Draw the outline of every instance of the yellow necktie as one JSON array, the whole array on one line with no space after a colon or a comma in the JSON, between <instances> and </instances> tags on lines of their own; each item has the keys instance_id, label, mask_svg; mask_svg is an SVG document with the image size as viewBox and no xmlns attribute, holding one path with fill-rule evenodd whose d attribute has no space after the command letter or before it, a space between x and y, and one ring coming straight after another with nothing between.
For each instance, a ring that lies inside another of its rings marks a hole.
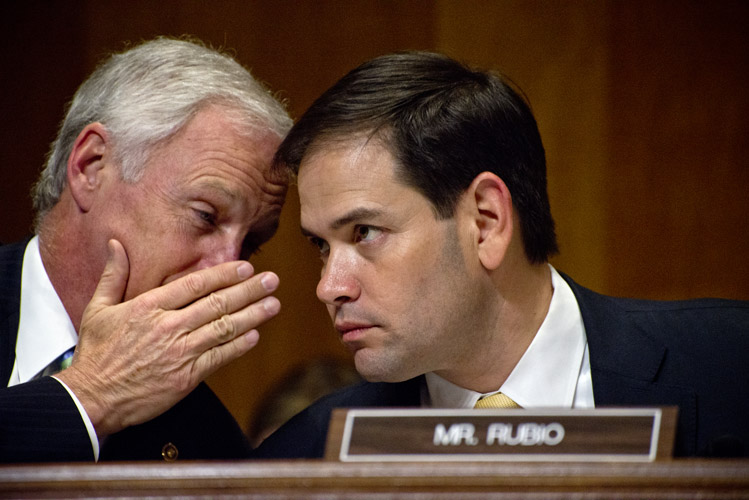
<instances>
[{"instance_id":1,"label":"yellow necktie","mask_svg":"<svg viewBox=\"0 0 749 500\"><path fill-rule=\"evenodd\" d=\"M489 408L521 408L516 402L501 392L496 393L482 398L478 400L474 407L482 409Z\"/></svg>"}]
</instances>

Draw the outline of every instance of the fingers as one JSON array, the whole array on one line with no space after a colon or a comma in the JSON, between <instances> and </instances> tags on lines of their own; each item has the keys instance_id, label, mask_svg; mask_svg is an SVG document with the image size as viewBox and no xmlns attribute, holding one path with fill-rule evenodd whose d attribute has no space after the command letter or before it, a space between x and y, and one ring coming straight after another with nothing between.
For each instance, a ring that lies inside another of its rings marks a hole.
<instances>
[{"instance_id":1,"label":"fingers","mask_svg":"<svg viewBox=\"0 0 749 500\"><path fill-rule=\"evenodd\" d=\"M208 323L194 331L190 336L190 343L195 352L202 352L231 341L254 330L261 325L277 315L280 310L280 302L274 297L267 297L232 314L228 314Z\"/></svg>"},{"instance_id":2,"label":"fingers","mask_svg":"<svg viewBox=\"0 0 749 500\"><path fill-rule=\"evenodd\" d=\"M256 328L279 312L280 304L276 298L269 295L278 288L279 280L275 274L267 272L253 276L254 270L248 262L230 262L193 273L121 303L129 273L128 256L120 243L113 240L109 245L110 255L93 299L81 323L77 359L63 376L86 410L97 431L105 435L130 425L148 420L164 411L215 370L249 351L259 340Z\"/></svg>"},{"instance_id":3,"label":"fingers","mask_svg":"<svg viewBox=\"0 0 749 500\"><path fill-rule=\"evenodd\" d=\"M248 352L258 343L259 337L258 331L253 329L229 342L215 346L202 354L196 361L196 369L207 376L214 372L218 368L237 359Z\"/></svg>"},{"instance_id":4,"label":"fingers","mask_svg":"<svg viewBox=\"0 0 749 500\"><path fill-rule=\"evenodd\" d=\"M251 277L254 272L253 266L245 261L222 263L211 268L194 272L146 293L160 308L168 310L181 308L218 290L237 284Z\"/></svg>"},{"instance_id":5,"label":"fingers","mask_svg":"<svg viewBox=\"0 0 749 500\"><path fill-rule=\"evenodd\" d=\"M190 345L195 352L202 352L216 346L230 341L256 328L276 315L280 310L280 302L275 297L267 296L278 288L279 280L275 274L268 272L228 288L211 294L180 311L181 315L180 321L190 330Z\"/></svg>"},{"instance_id":6,"label":"fingers","mask_svg":"<svg viewBox=\"0 0 749 500\"><path fill-rule=\"evenodd\" d=\"M119 241L113 239L108 241L108 249L109 253L107 261L99 282L89 305L95 309L98 307L117 304L121 302L125 291L129 275L129 261L125 249Z\"/></svg>"}]
</instances>

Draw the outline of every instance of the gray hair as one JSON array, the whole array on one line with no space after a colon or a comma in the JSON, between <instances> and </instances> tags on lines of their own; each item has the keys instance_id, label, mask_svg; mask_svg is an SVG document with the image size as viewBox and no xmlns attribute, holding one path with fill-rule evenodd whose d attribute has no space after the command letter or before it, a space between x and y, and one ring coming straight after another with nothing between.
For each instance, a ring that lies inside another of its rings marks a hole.
<instances>
[{"instance_id":1,"label":"gray hair","mask_svg":"<svg viewBox=\"0 0 749 500\"><path fill-rule=\"evenodd\" d=\"M124 180L134 183L140 178L152 147L176 134L196 114L207 105L218 105L224 107L237 132L248 135L259 130L267 130L283 138L293 123L281 103L243 67L230 56L194 41L158 38L107 58L77 90L50 150L46 165L33 191L34 207L37 212L37 227L44 216L58 201L66 185L67 162L78 134L90 123L99 122L107 129L115 146L114 154Z\"/></svg>"}]
</instances>

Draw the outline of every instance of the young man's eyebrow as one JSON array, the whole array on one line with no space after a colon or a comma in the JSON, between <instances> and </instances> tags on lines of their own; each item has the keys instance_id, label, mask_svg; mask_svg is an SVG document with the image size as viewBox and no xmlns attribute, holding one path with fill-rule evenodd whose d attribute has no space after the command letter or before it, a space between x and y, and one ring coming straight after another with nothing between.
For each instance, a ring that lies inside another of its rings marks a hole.
<instances>
[{"instance_id":1,"label":"young man's eyebrow","mask_svg":"<svg viewBox=\"0 0 749 500\"><path fill-rule=\"evenodd\" d=\"M374 209L361 207L353 210L334 220L330 225L330 230L337 230L347 225L361 221L372 219L381 215L382 211L378 209ZM303 227L301 229L302 234L306 237L314 237L317 235Z\"/></svg>"},{"instance_id":2,"label":"young man's eyebrow","mask_svg":"<svg viewBox=\"0 0 749 500\"><path fill-rule=\"evenodd\" d=\"M347 225L361 221L375 218L381 215L382 211L378 209L374 209L361 207L353 210L333 221L330 226L332 230L336 230Z\"/></svg>"}]
</instances>

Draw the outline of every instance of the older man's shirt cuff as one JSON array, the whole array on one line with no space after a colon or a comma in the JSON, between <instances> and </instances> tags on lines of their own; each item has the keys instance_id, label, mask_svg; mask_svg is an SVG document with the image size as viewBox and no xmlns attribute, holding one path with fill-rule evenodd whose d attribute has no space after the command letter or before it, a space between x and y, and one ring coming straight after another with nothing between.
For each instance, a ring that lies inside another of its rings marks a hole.
<instances>
[{"instance_id":1,"label":"older man's shirt cuff","mask_svg":"<svg viewBox=\"0 0 749 500\"><path fill-rule=\"evenodd\" d=\"M53 375L52 377L56 380L64 387L71 397L77 407L88 433L91 443L95 461L98 461L100 451L98 438L96 432L92 423L83 406L70 388L63 382Z\"/></svg>"}]
</instances>

